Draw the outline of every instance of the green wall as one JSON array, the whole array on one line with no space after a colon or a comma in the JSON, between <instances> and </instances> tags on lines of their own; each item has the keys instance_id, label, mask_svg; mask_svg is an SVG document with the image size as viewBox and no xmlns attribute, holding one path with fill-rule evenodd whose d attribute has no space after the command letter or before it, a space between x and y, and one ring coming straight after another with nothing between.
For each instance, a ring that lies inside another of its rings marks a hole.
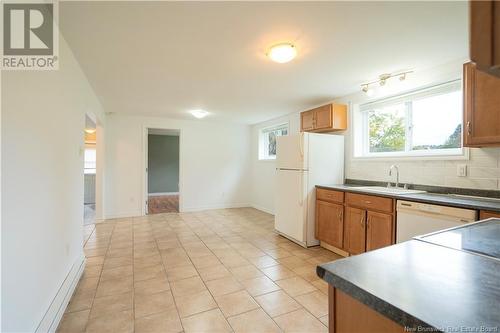
<instances>
[{"instance_id":1,"label":"green wall","mask_svg":"<svg viewBox=\"0 0 500 333\"><path fill-rule=\"evenodd\" d=\"M174 192L178 192L179 174L179 136L158 135L148 134L148 192L151 193Z\"/></svg>"}]
</instances>

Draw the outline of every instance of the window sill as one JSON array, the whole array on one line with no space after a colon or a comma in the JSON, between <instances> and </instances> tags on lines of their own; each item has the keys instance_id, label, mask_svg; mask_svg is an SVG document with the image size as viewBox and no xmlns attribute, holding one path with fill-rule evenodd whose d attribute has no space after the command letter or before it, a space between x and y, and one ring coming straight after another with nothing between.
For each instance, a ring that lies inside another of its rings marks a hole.
<instances>
[{"instance_id":1,"label":"window sill","mask_svg":"<svg viewBox=\"0 0 500 333\"><path fill-rule=\"evenodd\" d=\"M441 160L439 161L448 160L469 160L469 149L464 147L462 153L458 154L431 154L399 155L396 154L392 155L366 156L352 156L351 159L353 161L405 161L428 160Z\"/></svg>"}]
</instances>

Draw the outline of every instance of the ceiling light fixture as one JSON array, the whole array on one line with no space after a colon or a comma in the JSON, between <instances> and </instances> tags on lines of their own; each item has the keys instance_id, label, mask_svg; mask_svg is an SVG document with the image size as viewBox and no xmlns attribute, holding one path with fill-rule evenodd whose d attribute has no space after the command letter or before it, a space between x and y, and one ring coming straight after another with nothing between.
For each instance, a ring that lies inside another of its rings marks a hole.
<instances>
[{"instance_id":1,"label":"ceiling light fixture","mask_svg":"<svg viewBox=\"0 0 500 333\"><path fill-rule=\"evenodd\" d=\"M189 113L193 116L198 119L201 119L209 115L209 112L208 112L204 110L198 109L194 109L196 110L190 110Z\"/></svg>"},{"instance_id":2,"label":"ceiling light fixture","mask_svg":"<svg viewBox=\"0 0 500 333\"><path fill-rule=\"evenodd\" d=\"M96 129L94 128L85 128L84 131L88 134L92 134L96 132Z\"/></svg>"},{"instance_id":3,"label":"ceiling light fixture","mask_svg":"<svg viewBox=\"0 0 500 333\"><path fill-rule=\"evenodd\" d=\"M368 95L368 96L372 96L373 94L373 89L369 88L369 85L364 85L362 89L362 91Z\"/></svg>"},{"instance_id":4,"label":"ceiling light fixture","mask_svg":"<svg viewBox=\"0 0 500 333\"><path fill-rule=\"evenodd\" d=\"M399 81L403 81L406 80L407 74L412 73L414 72L410 70L410 71L399 72L393 74L389 73L381 74L377 80L361 84L362 90L365 93L369 96L373 95L373 91L374 90L370 89L370 86L378 83L380 89L384 88L388 80L394 77L399 77Z\"/></svg>"},{"instance_id":5,"label":"ceiling light fixture","mask_svg":"<svg viewBox=\"0 0 500 333\"><path fill-rule=\"evenodd\" d=\"M296 57L297 53L296 47L293 44L289 43L280 43L282 44L277 44L271 47L268 52L267 55L272 61L279 63L286 63L292 60Z\"/></svg>"}]
</instances>

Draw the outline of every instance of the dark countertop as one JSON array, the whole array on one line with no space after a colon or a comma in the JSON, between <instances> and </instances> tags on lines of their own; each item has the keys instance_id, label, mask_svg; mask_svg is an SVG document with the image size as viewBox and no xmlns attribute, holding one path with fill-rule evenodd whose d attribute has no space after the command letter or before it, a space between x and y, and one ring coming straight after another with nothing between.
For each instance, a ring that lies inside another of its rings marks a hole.
<instances>
[{"instance_id":1,"label":"dark countertop","mask_svg":"<svg viewBox=\"0 0 500 333\"><path fill-rule=\"evenodd\" d=\"M316 185L316 187L321 188L348 192L359 193L378 196L411 201L418 202L464 208L493 211L496 212L500 212L500 200L484 198L473 198L461 196L441 194L431 193L399 194L378 193L370 192L359 189L359 185Z\"/></svg>"},{"instance_id":2,"label":"dark countertop","mask_svg":"<svg viewBox=\"0 0 500 333\"><path fill-rule=\"evenodd\" d=\"M441 232L441 239L434 243L417 239L318 266L317 274L330 284L403 326L412 327L430 327L445 331L461 332L465 328L497 328L491 332L500 332L500 260L486 256L463 251L440 243L445 236L456 239L457 235L453 230ZM484 241L485 232L468 233L468 242L480 244ZM481 223L496 223L496 232L500 232L500 219L491 219ZM478 227L480 223L462 227L464 233L471 227ZM484 230L492 230L490 226Z\"/></svg>"}]
</instances>

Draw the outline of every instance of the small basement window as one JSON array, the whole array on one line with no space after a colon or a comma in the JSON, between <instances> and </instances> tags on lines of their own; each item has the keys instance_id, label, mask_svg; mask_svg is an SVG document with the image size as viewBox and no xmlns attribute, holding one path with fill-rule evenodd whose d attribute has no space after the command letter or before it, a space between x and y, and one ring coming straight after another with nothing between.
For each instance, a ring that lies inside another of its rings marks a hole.
<instances>
[{"instance_id":1,"label":"small basement window","mask_svg":"<svg viewBox=\"0 0 500 333\"><path fill-rule=\"evenodd\" d=\"M84 174L96 174L96 149L94 148L85 148L84 155Z\"/></svg>"},{"instance_id":2,"label":"small basement window","mask_svg":"<svg viewBox=\"0 0 500 333\"><path fill-rule=\"evenodd\" d=\"M265 128L264 128L259 131L259 160L271 160L276 159L276 137L284 135L288 135L289 129L288 123Z\"/></svg>"},{"instance_id":3,"label":"small basement window","mask_svg":"<svg viewBox=\"0 0 500 333\"><path fill-rule=\"evenodd\" d=\"M355 146L354 157L399 157L430 156L452 156L463 155L462 140L462 125L463 121L462 104L462 93L460 81L452 82L402 95L365 104L360 106L357 127L361 129L361 133L355 134Z\"/></svg>"}]
</instances>

